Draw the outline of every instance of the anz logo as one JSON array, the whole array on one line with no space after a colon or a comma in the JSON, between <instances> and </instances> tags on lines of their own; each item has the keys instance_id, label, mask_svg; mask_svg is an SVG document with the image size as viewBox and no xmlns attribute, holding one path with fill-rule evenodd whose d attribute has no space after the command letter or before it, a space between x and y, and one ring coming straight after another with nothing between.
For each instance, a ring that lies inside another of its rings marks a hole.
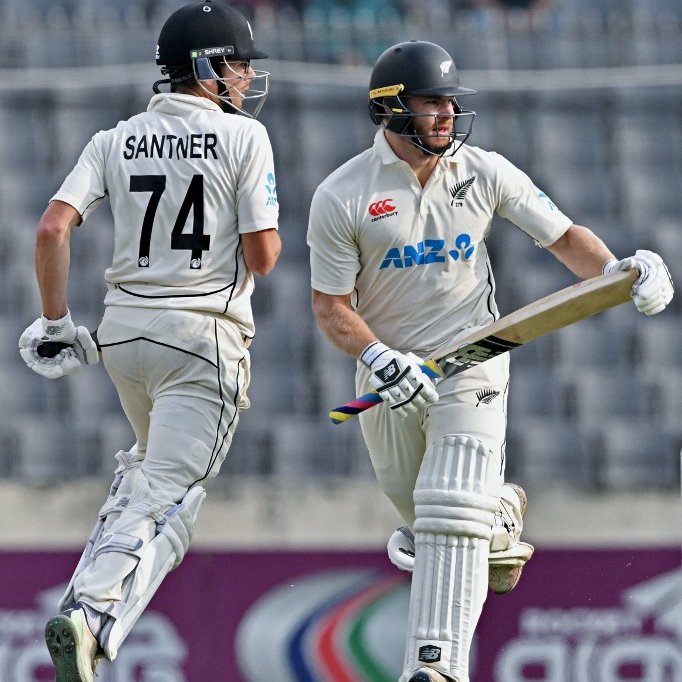
<instances>
[{"instance_id":1,"label":"anz logo","mask_svg":"<svg viewBox=\"0 0 682 682\"><path fill-rule=\"evenodd\" d=\"M426 239L415 244L406 244L401 248L393 247L388 250L381 264L379 269L393 267L398 269L409 268L413 266L427 265L435 263L443 263L450 259L454 261L470 261L475 251L471 236L465 233L461 233L456 237L453 248L448 249L445 239Z\"/></svg>"}]
</instances>

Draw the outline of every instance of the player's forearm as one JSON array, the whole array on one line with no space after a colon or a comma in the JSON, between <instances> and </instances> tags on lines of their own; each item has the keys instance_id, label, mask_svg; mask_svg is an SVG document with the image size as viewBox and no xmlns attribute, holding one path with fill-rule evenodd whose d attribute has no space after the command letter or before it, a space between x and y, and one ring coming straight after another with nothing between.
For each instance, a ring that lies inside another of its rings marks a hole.
<instances>
[{"instance_id":1,"label":"player's forearm","mask_svg":"<svg viewBox=\"0 0 682 682\"><path fill-rule=\"evenodd\" d=\"M36 247L36 273L42 302L43 314L49 319L58 319L67 313L67 284L70 255L68 242L55 248L51 245L41 242L39 237Z\"/></svg>"},{"instance_id":2,"label":"player's forearm","mask_svg":"<svg viewBox=\"0 0 682 682\"><path fill-rule=\"evenodd\" d=\"M602 240L598 237L588 228L574 224L553 244L547 248L559 261L580 278L585 279L602 274L602 269L607 260L616 258Z\"/></svg>"},{"instance_id":3,"label":"player's forearm","mask_svg":"<svg viewBox=\"0 0 682 682\"><path fill-rule=\"evenodd\" d=\"M313 311L320 331L341 351L353 357L357 358L369 343L377 340L375 336L364 321L351 307L345 297L330 296L313 290Z\"/></svg>"},{"instance_id":4,"label":"player's forearm","mask_svg":"<svg viewBox=\"0 0 682 682\"><path fill-rule=\"evenodd\" d=\"M81 215L69 204L59 201L51 201L41 218L37 230L35 260L36 274L42 301L44 315L49 319L58 319L67 313L67 285L70 261L70 230L81 222Z\"/></svg>"},{"instance_id":5,"label":"player's forearm","mask_svg":"<svg viewBox=\"0 0 682 682\"><path fill-rule=\"evenodd\" d=\"M67 285L70 260L70 247L68 237L65 239L54 232L47 230L39 230L37 235L35 260L36 274L42 302L43 314L49 319L58 319L67 313Z\"/></svg>"}]
</instances>

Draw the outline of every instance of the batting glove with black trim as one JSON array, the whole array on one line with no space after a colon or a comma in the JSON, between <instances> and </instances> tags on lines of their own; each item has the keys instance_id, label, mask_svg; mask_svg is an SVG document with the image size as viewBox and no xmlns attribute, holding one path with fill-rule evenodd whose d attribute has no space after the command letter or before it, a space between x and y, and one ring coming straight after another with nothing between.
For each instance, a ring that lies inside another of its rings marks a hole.
<instances>
[{"instance_id":1,"label":"batting glove with black trim","mask_svg":"<svg viewBox=\"0 0 682 682\"><path fill-rule=\"evenodd\" d=\"M392 410L401 417L437 402L439 397L438 393L433 382L421 369L422 360L412 353L403 354L391 349L382 343L377 341L368 345L360 355L360 359L371 371L370 383Z\"/></svg>"}]
</instances>

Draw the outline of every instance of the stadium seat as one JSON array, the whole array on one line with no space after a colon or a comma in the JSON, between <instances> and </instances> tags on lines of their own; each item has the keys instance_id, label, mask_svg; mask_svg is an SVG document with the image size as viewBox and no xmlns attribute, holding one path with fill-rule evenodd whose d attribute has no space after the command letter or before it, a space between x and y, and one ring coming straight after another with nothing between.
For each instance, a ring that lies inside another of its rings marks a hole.
<instances>
[{"instance_id":1,"label":"stadium seat","mask_svg":"<svg viewBox=\"0 0 682 682\"><path fill-rule=\"evenodd\" d=\"M522 421L528 418L534 418L542 416L551 417L560 416L562 407L560 385L554 378L551 371L545 367L535 367L531 365L517 366L512 355L510 386L509 390L508 409L510 422L518 419Z\"/></svg>"},{"instance_id":2,"label":"stadium seat","mask_svg":"<svg viewBox=\"0 0 682 682\"><path fill-rule=\"evenodd\" d=\"M555 418L526 416L521 420L510 419L508 430L509 436L507 450L506 476L508 480L516 479L530 486L549 484L563 486L591 487L594 481L597 456L589 432L582 431L564 420Z\"/></svg>"},{"instance_id":3,"label":"stadium seat","mask_svg":"<svg viewBox=\"0 0 682 682\"><path fill-rule=\"evenodd\" d=\"M19 460L18 474L21 479L32 484L42 485L57 482L77 473L74 434L69 424L63 418L28 415L15 416L10 427L16 438Z\"/></svg>"},{"instance_id":4,"label":"stadium seat","mask_svg":"<svg viewBox=\"0 0 682 682\"><path fill-rule=\"evenodd\" d=\"M631 373L619 371L604 366L590 368L580 371L574 367L564 367L555 374L554 380L558 382L562 397L560 416L583 428L596 428L606 419L613 416L627 417L636 420L644 408L642 404L643 398Z\"/></svg>"},{"instance_id":5,"label":"stadium seat","mask_svg":"<svg viewBox=\"0 0 682 682\"><path fill-rule=\"evenodd\" d=\"M625 489L640 490L644 488L658 488L679 482L679 450L680 442L655 425L648 425L636 422L628 418L616 417L605 420L602 431L602 439L604 451L603 484L613 490Z\"/></svg>"}]
</instances>

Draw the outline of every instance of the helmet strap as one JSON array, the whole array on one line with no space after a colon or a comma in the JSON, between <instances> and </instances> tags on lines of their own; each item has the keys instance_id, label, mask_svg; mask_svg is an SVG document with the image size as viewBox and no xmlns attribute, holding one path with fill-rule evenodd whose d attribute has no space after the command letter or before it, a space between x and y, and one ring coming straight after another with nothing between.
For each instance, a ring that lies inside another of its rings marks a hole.
<instances>
[{"instance_id":1,"label":"helmet strap","mask_svg":"<svg viewBox=\"0 0 682 682\"><path fill-rule=\"evenodd\" d=\"M170 84L172 80L168 79L161 79L154 82L152 88L153 86L153 92L156 94L162 94L159 88L160 85L166 84Z\"/></svg>"},{"instance_id":2,"label":"helmet strap","mask_svg":"<svg viewBox=\"0 0 682 682\"><path fill-rule=\"evenodd\" d=\"M217 81L219 85L218 88L218 93L220 101L220 106L223 112L226 113L233 114L237 113L235 107L231 103L231 99L229 94L228 89L224 82L220 81Z\"/></svg>"},{"instance_id":3,"label":"helmet strap","mask_svg":"<svg viewBox=\"0 0 682 682\"><path fill-rule=\"evenodd\" d=\"M415 134L409 135L409 141L421 151L424 156L432 156L443 157L452 147L455 141L454 136L451 136L449 144L441 149L435 150L430 148L427 144L423 142L421 138Z\"/></svg>"},{"instance_id":4,"label":"helmet strap","mask_svg":"<svg viewBox=\"0 0 682 682\"><path fill-rule=\"evenodd\" d=\"M455 139L454 129L450 137L450 143L446 146L437 150L430 147L427 143L423 141L423 138L417 135L414 123L415 117L411 116L404 127L402 133L406 138L426 156L431 156L442 157L451 149Z\"/></svg>"}]
</instances>

